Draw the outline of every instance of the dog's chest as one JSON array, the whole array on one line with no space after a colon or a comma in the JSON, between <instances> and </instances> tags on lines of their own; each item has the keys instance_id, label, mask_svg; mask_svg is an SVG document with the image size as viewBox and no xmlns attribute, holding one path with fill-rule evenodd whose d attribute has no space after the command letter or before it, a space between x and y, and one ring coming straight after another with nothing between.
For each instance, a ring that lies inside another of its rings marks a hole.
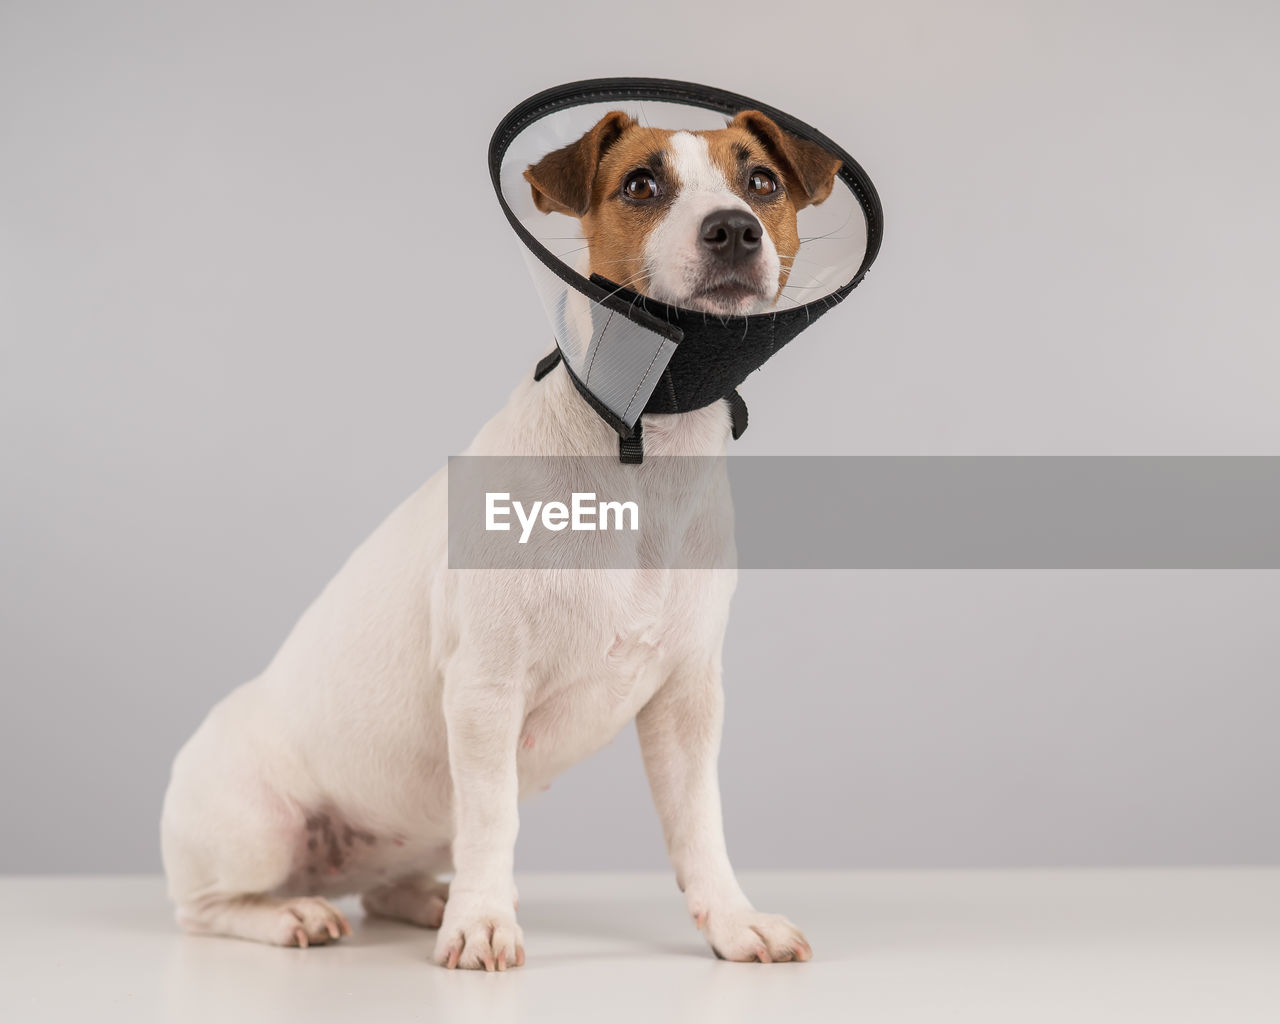
<instances>
[{"instance_id":1,"label":"dog's chest","mask_svg":"<svg viewBox=\"0 0 1280 1024\"><path fill-rule=\"evenodd\" d=\"M537 681L521 735L522 779L533 781L557 773L608 743L637 713L671 674L709 663L717 655L733 582L732 573L709 571L642 574L618 573L611 586L579 606L549 645L536 674Z\"/></svg>"}]
</instances>

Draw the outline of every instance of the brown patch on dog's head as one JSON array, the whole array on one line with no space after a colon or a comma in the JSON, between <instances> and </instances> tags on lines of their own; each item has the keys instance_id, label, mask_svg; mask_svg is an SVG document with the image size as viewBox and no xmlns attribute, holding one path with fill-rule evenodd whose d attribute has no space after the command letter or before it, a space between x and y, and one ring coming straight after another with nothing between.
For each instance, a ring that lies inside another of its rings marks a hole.
<instances>
[{"instance_id":1,"label":"brown patch on dog's head","mask_svg":"<svg viewBox=\"0 0 1280 1024\"><path fill-rule=\"evenodd\" d=\"M594 183L598 166L603 155L635 122L622 111L613 111L606 115L589 131L578 140L547 155L524 171L524 176L531 186L535 206L543 213L557 212L579 217L585 215L592 204Z\"/></svg>"},{"instance_id":2,"label":"brown patch on dog's head","mask_svg":"<svg viewBox=\"0 0 1280 1024\"><path fill-rule=\"evenodd\" d=\"M785 176L792 203L796 210L820 203L828 197L833 189L835 176L843 163L820 146L784 131L771 119L759 111L745 111L738 114L729 125L730 129L739 128L758 139L770 156L779 163Z\"/></svg>"},{"instance_id":3,"label":"brown patch on dog's head","mask_svg":"<svg viewBox=\"0 0 1280 1024\"><path fill-rule=\"evenodd\" d=\"M591 271L645 294L651 273L645 265L646 246L653 231L669 213L679 189L669 147L670 131L639 126L634 124L602 157L597 174L598 194L582 220L583 233L589 245Z\"/></svg>"}]
</instances>

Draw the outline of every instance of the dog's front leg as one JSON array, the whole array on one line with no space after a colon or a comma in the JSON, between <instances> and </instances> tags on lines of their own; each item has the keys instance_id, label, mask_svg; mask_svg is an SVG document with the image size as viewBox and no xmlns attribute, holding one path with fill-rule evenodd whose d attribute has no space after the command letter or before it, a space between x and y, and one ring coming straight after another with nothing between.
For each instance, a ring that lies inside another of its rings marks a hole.
<instances>
[{"instance_id":1,"label":"dog's front leg","mask_svg":"<svg viewBox=\"0 0 1280 1024\"><path fill-rule=\"evenodd\" d=\"M728 857L723 828L716 764L720 742L723 702L719 665L670 679L637 716L637 727L654 801L662 822L668 853L691 914L716 954L725 960L766 962L809 959L813 952L799 930L784 917L756 911L739 886Z\"/></svg>"},{"instance_id":2,"label":"dog's front leg","mask_svg":"<svg viewBox=\"0 0 1280 1024\"><path fill-rule=\"evenodd\" d=\"M517 743L523 718L524 695L511 681L495 681L461 657L446 672L444 702L454 806L455 831L452 847L455 872L435 948L434 960L446 966L500 971L524 963L523 936L515 918L514 849L518 827Z\"/></svg>"}]
</instances>

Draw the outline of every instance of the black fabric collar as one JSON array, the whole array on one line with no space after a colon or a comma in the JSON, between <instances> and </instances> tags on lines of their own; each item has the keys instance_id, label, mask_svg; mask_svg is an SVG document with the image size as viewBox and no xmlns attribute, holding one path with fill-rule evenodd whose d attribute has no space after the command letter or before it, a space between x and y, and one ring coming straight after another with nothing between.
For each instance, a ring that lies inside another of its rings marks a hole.
<instances>
[{"instance_id":1,"label":"black fabric collar","mask_svg":"<svg viewBox=\"0 0 1280 1024\"><path fill-rule=\"evenodd\" d=\"M629 426L599 401L573 371L558 346L536 364L533 380L539 381L558 366L562 365L579 394L606 423L618 433L620 460L625 463L639 463L643 461L643 421L638 419L634 426ZM748 427L748 407L737 390L731 388L727 394L723 394L697 408L725 399L729 405L732 439L737 440ZM644 409L645 413L663 413L693 411L689 409L666 408L666 403L656 403L651 399Z\"/></svg>"}]
</instances>

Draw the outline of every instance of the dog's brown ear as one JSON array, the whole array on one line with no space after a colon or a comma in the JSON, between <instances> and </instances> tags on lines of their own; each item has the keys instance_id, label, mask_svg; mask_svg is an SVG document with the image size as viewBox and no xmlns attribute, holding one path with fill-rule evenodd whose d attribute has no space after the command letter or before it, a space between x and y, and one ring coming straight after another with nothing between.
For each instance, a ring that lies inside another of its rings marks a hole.
<instances>
[{"instance_id":1,"label":"dog's brown ear","mask_svg":"<svg viewBox=\"0 0 1280 1024\"><path fill-rule=\"evenodd\" d=\"M534 204L543 213L559 212L578 217L585 215L590 207L592 188L600 159L608 149L635 121L623 112L614 111L607 114L589 131L575 142L549 154L523 172L531 186Z\"/></svg>"},{"instance_id":2,"label":"dog's brown ear","mask_svg":"<svg viewBox=\"0 0 1280 1024\"><path fill-rule=\"evenodd\" d=\"M729 125L750 131L781 166L794 205L797 209L820 203L830 195L834 185L834 178L843 163L820 146L786 132L765 114L753 110L738 113Z\"/></svg>"}]
</instances>

